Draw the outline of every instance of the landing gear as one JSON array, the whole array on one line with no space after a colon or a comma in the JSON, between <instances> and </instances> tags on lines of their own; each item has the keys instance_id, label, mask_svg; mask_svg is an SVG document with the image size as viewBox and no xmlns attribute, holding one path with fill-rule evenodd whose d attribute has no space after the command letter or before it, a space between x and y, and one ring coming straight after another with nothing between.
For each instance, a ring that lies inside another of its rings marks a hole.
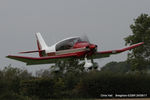
<instances>
[{"instance_id":1,"label":"landing gear","mask_svg":"<svg viewBox=\"0 0 150 100\"><path fill-rule=\"evenodd\" d=\"M93 65L90 61L89 63L86 57L85 58L85 63L84 68L88 69L92 67Z\"/></svg>"},{"instance_id":2,"label":"landing gear","mask_svg":"<svg viewBox=\"0 0 150 100\"><path fill-rule=\"evenodd\" d=\"M95 62L94 61L92 57L91 59L91 63L93 64L92 69L97 69L98 68L98 64Z\"/></svg>"},{"instance_id":3,"label":"landing gear","mask_svg":"<svg viewBox=\"0 0 150 100\"><path fill-rule=\"evenodd\" d=\"M86 71L91 71L89 70L97 69L98 68L98 64L94 62L93 58L91 58L91 62L88 62L86 55L85 57L84 60L85 58L85 63L84 67Z\"/></svg>"}]
</instances>

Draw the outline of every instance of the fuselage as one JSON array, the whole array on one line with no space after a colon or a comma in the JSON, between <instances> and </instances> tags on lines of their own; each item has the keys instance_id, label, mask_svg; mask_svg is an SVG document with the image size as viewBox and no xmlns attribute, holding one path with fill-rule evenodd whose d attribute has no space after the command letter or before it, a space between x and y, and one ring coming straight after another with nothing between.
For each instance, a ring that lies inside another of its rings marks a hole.
<instances>
[{"instance_id":1,"label":"fuselage","mask_svg":"<svg viewBox=\"0 0 150 100\"><path fill-rule=\"evenodd\" d=\"M50 56L65 55L75 54L79 57L83 57L82 56L84 57L86 54L86 56L91 55L97 50L97 45L93 44L91 44L88 40L82 39L79 37L71 37L73 38L68 38L61 41L55 44L50 47L47 48L43 54L43 56Z\"/></svg>"},{"instance_id":2,"label":"fuselage","mask_svg":"<svg viewBox=\"0 0 150 100\"><path fill-rule=\"evenodd\" d=\"M55 52L49 52L44 56L53 56L62 55L66 55L73 54L73 53L77 55L78 57L82 57L83 56L84 58L85 55L88 56L93 54L97 49L97 45L88 43L86 42L79 42L77 43L71 48L70 49L68 45L68 49L62 50L58 50Z\"/></svg>"}]
</instances>

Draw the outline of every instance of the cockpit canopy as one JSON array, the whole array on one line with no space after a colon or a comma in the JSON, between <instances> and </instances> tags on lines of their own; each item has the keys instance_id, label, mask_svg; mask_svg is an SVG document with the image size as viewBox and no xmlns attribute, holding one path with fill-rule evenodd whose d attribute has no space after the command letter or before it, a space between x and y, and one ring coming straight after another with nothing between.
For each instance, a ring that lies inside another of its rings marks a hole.
<instances>
[{"instance_id":1,"label":"cockpit canopy","mask_svg":"<svg viewBox=\"0 0 150 100\"><path fill-rule=\"evenodd\" d=\"M73 48L74 44L78 43L79 42L88 42L89 44L89 41L87 37L85 36L81 37L74 37L66 39L61 41L56 44L56 51L69 49Z\"/></svg>"}]
</instances>

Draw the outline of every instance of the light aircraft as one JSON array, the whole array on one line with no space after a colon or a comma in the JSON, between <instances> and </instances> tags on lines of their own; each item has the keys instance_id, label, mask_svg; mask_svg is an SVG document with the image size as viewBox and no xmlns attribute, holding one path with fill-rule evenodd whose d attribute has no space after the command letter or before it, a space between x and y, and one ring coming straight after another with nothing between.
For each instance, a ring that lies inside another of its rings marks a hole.
<instances>
[{"instance_id":1,"label":"light aircraft","mask_svg":"<svg viewBox=\"0 0 150 100\"><path fill-rule=\"evenodd\" d=\"M86 37L73 37L67 38L58 42L51 46L50 47L48 46L47 45L43 39L40 33L36 33L36 37L37 41L38 50L33 51L19 52L20 53L33 53L37 52L39 53L39 57L30 57L24 56L8 55L7 58L13 59L24 62L25 63L28 65L44 64L55 63L58 61L66 59L78 59L85 60L85 64L84 67L87 68L87 69L92 67L94 62L93 63L93 59L104 58L104 57L108 57L113 54L117 54L134 48L139 46L143 44L145 42L142 42L132 45L131 46L120 49L115 50L101 51L97 51L97 45L93 44L92 45ZM88 61L88 59L91 59L91 62Z\"/></svg>"}]
</instances>

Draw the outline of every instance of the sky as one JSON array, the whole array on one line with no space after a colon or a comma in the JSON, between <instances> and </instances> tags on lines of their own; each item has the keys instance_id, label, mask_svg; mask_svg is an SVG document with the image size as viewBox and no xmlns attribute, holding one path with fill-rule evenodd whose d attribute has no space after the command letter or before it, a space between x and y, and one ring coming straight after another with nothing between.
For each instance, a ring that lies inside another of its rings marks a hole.
<instances>
[{"instance_id":1,"label":"sky","mask_svg":"<svg viewBox=\"0 0 150 100\"><path fill-rule=\"evenodd\" d=\"M129 26L134 23L134 19L136 19L140 14L145 13L150 15L150 0L1 0L0 3L0 62L0 69L11 64L11 66L26 69L32 72L42 69L46 69L50 67L50 64L45 65L27 66L24 63L9 59L4 57L10 54L17 54L17 52L24 51L33 50L37 50L36 40L35 35L36 32L40 32L48 45L50 46L59 41L65 38L75 36L88 35L90 42L98 45L98 51L106 50L119 49L125 46L124 38L132 34L132 32ZM127 54L129 51L116 55L114 55L108 58L95 60L99 65L101 67L107 63L113 61L123 61L127 59ZM30 54L26 56L31 56Z\"/></svg>"}]
</instances>

